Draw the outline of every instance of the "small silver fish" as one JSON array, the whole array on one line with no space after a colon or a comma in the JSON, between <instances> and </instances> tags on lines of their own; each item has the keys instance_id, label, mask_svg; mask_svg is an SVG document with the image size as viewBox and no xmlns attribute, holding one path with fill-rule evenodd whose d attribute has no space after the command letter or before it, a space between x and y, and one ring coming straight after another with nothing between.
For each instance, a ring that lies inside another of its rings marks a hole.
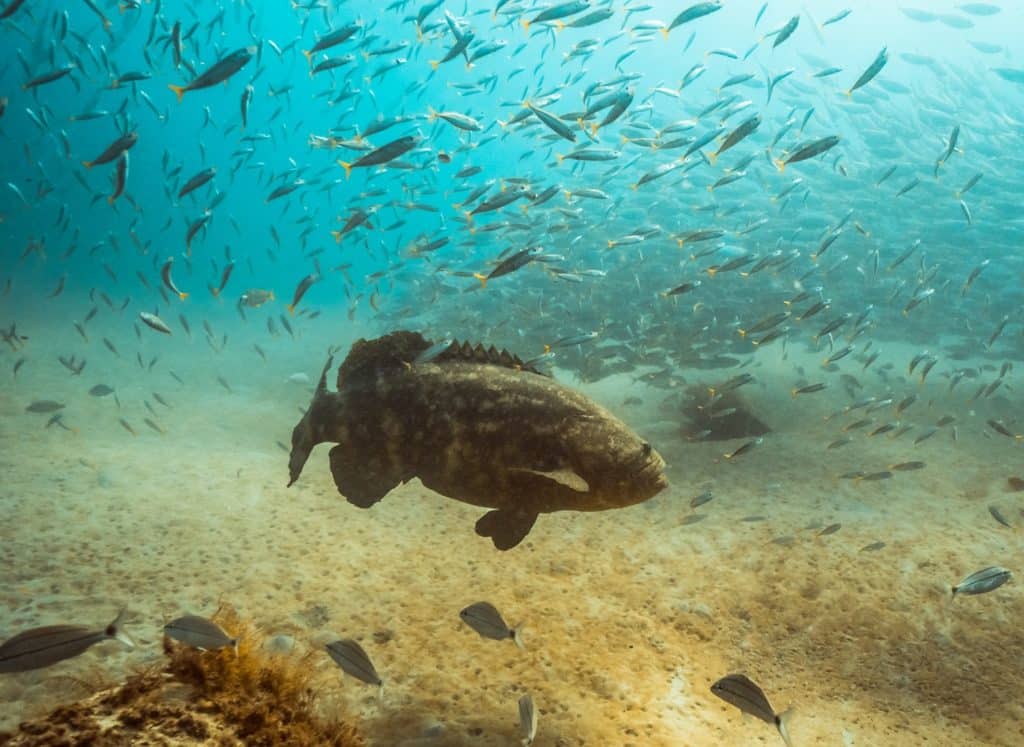
<instances>
[{"instance_id":1,"label":"small silver fish","mask_svg":"<svg viewBox=\"0 0 1024 747\"><path fill-rule=\"evenodd\" d=\"M740 456L748 452L765 441L764 440L763 435L745 443L730 453L723 455L723 458L730 462Z\"/></svg>"},{"instance_id":2,"label":"small silver fish","mask_svg":"<svg viewBox=\"0 0 1024 747\"><path fill-rule=\"evenodd\" d=\"M229 646L233 647L237 654L238 638L232 638L218 625L209 619L195 615L184 615L164 625L164 634L172 639L201 650L210 651Z\"/></svg>"},{"instance_id":3,"label":"small silver fish","mask_svg":"<svg viewBox=\"0 0 1024 747\"><path fill-rule=\"evenodd\" d=\"M523 626L509 627L506 623L498 610L488 602L482 601L468 606L459 612L460 617L465 623L482 637L494 640L512 639L516 646L521 649L525 649L521 631Z\"/></svg>"},{"instance_id":4,"label":"small silver fish","mask_svg":"<svg viewBox=\"0 0 1024 747\"><path fill-rule=\"evenodd\" d=\"M537 713L531 696L528 694L521 696L518 702L519 715L520 719L520 729L523 735L521 743L524 747L530 747L535 739L537 731L538 721Z\"/></svg>"},{"instance_id":5,"label":"small silver fish","mask_svg":"<svg viewBox=\"0 0 1024 747\"><path fill-rule=\"evenodd\" d=\"M690 508L696 508L707 503L713 499L713 494L711 489L706 489L701 493L690 500Z\"/></svg>"},{"instance_id":6,"label":"small silver fish","mask_svg":"<svg viewBox=\"0 0 1024 747\"><path fill-rule=\"evenodd\" d=\"M383 683L364 649L353 639L342 639L326 645L326 650L331 657L345 673L368 684L377 685L383 690Z\"/></svg>"},{"instance_id":7,"label":"small silver fish","mask_svg":"<svg viewBox=\"0 0 1024 747\"><path fill-rule=\"evenodd\" d=\"M23 672L43 668L80 655L97 643L117 639L130 649L134 648L134 642L121 627L124 614L123 610L105 629L91 630L85 626L73 625L56 625L40 627L19 633L0 645L0 673Z\"/></svg>"},{"instance_id":8,"label":"small silver fish","mask_svg":"<svg viewBox=\"0 0 1024 747\"><path fill-rule=\"evenodd\" d=\"M432 345L417 356L413 362L417 364L422 364L432 362L449 349L453 343L453 339L446 338Z\"/></svg>"},{"instance_id":9,"label":"small silver fish","mask_svg":"<svg viewBox=\"0 0 1024 747\"><path fill-rule=\"evenodd\" d=\"M1008 521L996 505L990 505L988 509L993 518L1000 524L1009 528L1013 528Z\"/></svg>"},{"instance_id":10,"label":"small silver fish","mask_svg":"<svg viewBox=\"0 0 1024 747\"><path fill-rule=\"evenodd\" d=\"M966 595L974 595L986 593L997 589L1009 580L1012 574L1009 570L998 566L991 566L971 574L965 578L958 584L952 587L952 594L955 598L956 594Z\"/></svg>"},{"instance_id":11,"label":"small silver fish","mask_svg":"<svg viewBox=\"0 0 1024 747\"><path fill-rule=\"evenodd\" d=\"M776 714L761 688L746 676L742 674L730 674L716 681L711 687L711 692L742 711L776 727L787 746L792 747L786 726L791 710Z\"/></svg>"},{"instance_id":12,"label":"small silver fish","mask_svg":"<svg viewBox=\"0 0 1024 747\"><path fill-rule=\"evenodd\" d=\"M140 312L139 317L142 322L151 328L157 331L168 335L172 335L172 331L164 321L154 314L151 314L147 312Z\"/></svg>"}]
</instances>

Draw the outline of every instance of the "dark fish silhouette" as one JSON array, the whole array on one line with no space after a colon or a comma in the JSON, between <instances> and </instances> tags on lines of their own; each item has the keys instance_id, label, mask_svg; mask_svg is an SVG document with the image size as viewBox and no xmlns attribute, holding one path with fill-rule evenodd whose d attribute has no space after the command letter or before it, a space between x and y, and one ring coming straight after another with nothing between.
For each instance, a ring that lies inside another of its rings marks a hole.
<instances>
[{"instance_id":1,"label":"dark fish silhouette","mask_svg":"<svg viewBox=\"0 0 1024 747\"><path fill-rule=\"evenodd\" d=\"M297 480L314 446L325 441L339 444L330 450L330 466L339 491L353 504L367 509L400 484L417 476L426 487L462 502L492 509L475 524L478 535L491 537L498 550L513 548L524 539L541 513L563 510L595 511L628 506L647 500L667 486L662 457L616 417L581 394L563 386L504 351L453 342L449 350L426 363L413 363L432 344L417 333L401 331L377 339L357 341L340 367L337 393L326 390L326 375L334 359L328 358L309 409L293 430L289 486Z\"/></svg>"},{"instance_id":2,"label":"dark fish silhouette","mask_svg":"<svg viewBox=\"0 0 1024 747\"><path fill-rule=\"evenodd\" d=\"M25 408L27 412L36 413L43 413L47 414L52 413L64 408L65 404L50 400L37 400L39 401L34 401Z\"/></svg>"},{"instance_id":3,"label":"dark fish silhouette","mask_svg":"<svg viewBox=\"0 0 1024 747\"><path fill-rule=\"evenodd\" d=\"M730 674L712 683L711 692L715 695L738 708L743 712L775 726L788 747L792 747L787 727L787 723L792 711L788 710L781 713L776 713L762 689L744 674Z\"/></svg>"},{"instance_id":4,"label":"dark fish silhouette","mask_svg":"<svg viewBox=\"0 0 1024 747\"><path fill-rule=\"evenodd\" d=\"M234 51L224 56L184 86L172 85L167 86L176 94L179 103L181 102L186 92L211 87L226 80L236 73L250 61L257 51L256 46L248 46Z\"/></svg>"},{"instance_id":5,"label":"dark fish silhouette","mask_svg":"<svg viewBox=\"0 0 1024 747\"><path fill-rule=\"evenodd\" d=\"M525 648L521 632L522 626L509 627L498 610L490 602L482 601L468 606L460 611L460 617L464 622L481 636L494 640L511 639L519 649Z\"/></svg>"},{"instance_id":6,"label":"dark fish silhouette","mask_svg":"<svg viewBox=\"0 0 1024 747\"><path fill-rule=\"evenodd\" d=\"M114 140L101 154L91 161L83 161L82 163L88 170L94 166L108 163L116 159L135 145L138 140L138 135L137 131L131 131Z\"/></svg>"},{"instance_id":7,"label":"dark fish silhouette","mask_svg":"<svg viewBox=\"0 0 1024 747\"><path fill-rule=\"evenodd\" d=\"M96 644L113 639L119 640L130 649L134 647L134 642L122 628L123 610L112 622L103 629L98 630L79 625L54 625L34 628L15 635L0 645L0 673L25 672L50 666L64 660L78 656Z\"/></svg>"},{"instance_id":8,"label":"dark fish silhouette","mask_svg":"<svg viewBox=\"0 0 1024 747\"><path fill-rule=\"evenodd\" d=\"M376 685L383 688L383 682L373 665L368 655L359 643L351 639L342 639L326 645L327 652L344 672L368 684Z\"/></svg>"}]
</instances>

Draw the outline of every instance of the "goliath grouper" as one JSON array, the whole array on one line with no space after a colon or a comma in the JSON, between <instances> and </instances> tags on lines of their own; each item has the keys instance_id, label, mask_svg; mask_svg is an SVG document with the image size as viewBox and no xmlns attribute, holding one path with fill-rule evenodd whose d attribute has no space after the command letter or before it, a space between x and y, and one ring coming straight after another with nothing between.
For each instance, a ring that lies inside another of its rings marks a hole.
<instances>
[{"instance_id":1,"label":"goliath grouper","mask_svg":"<svg viewBox=\"0 0 1024 747\"><path fill-rule=\"evenodd\" d=\"M667 486L662 457L616 417L579 393L565 387L506 352L462 343L434 346L417 333L399 331L377 339L356 341L338 371L337 393L328 391L325 378L334 358L329 357L308 410L293 430L289 486L298 479L313 447L322 442L338 443L329 453L331 470L340 493L356 506L367 509L399 485L417 476L427 488L466 503L492 509L476 522L476 533L490 538L500 551L515 547L527 536L539 514L561 510L596 511L633 505L649 499Z\"/></svg>"}]
</instances>

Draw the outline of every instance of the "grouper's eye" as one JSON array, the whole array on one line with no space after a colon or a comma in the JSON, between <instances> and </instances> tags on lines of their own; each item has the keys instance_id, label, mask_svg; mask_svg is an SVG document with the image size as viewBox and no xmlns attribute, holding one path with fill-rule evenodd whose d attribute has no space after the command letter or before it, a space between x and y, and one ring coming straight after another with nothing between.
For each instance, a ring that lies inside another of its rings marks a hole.
<instances>
[{"instance_id":1,"label":"grouper's eye","mask_svg":"<svg viewBox=\"0 0 1024 747\"><path fill-rule=\"evenodd\" d=\"M649 457L652 451L652 447L650 443L644 442L642 445L641 453L642 451L642 457L646 458Z\"/></svg>"}]
</instances>

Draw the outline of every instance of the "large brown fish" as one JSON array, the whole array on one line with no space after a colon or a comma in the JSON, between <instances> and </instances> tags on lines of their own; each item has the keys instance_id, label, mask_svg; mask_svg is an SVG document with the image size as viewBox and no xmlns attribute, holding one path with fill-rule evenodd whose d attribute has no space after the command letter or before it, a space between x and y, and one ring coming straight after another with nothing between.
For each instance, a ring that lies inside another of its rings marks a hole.
<instances>
[{"instance_id":1,"label":"large brown fish","mask_svg":"<svg viewBox=\"0 0 1024 747\"><path fill-rule=\"evenodd\" d=\"M616 417L581 394L532 369L507 352L452 343L439 352L418 333L399 331L378 339L357 341L338 370L338 392L328 392L325 379L334 359L329 357L307 412L293 430L289 486L297 480L315 444L337 442L328 455L338 491L357 507L369 508L397 486L417 476L425 486L450 498L491 509L476 524L476 533L491 538L498 550L513 548L527 536L539 514L561 510L594 511L628 506L647 500L667 486L662 457Z\"/></svg>"}]
</instances>

